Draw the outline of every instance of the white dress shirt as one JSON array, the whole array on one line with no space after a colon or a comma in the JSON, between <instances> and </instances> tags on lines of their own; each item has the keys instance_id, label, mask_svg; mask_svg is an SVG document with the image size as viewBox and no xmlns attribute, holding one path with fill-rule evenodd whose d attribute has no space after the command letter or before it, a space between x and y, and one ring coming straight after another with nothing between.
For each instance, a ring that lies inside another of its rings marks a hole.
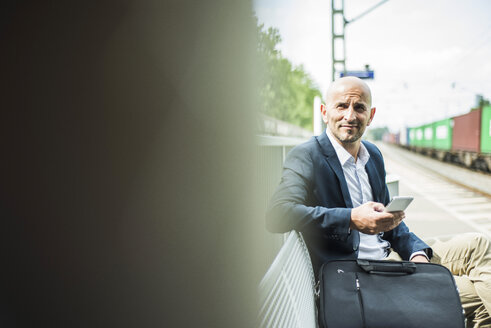
<instances>
[{"instance_id":1,"label":"white dress shirt","mask_svg":"<svg viewBox=\"0 0 491 328\"><path fill-rule=\"evenodd\" d=\"M337 156L340 161L347 184L353 207L357 207L369 201L373 201L372 190L369 181L368 175L365 169L365 166L371 156L362 142L356 163L354 158L346 149L341 146L331 134L327 127L326 132L336 152ZM368 259L377 260L384 259L388 255L390 246L389 242L381 238L382 234L370 235L359 232L360 236L360 240L358 258L363 259Z\"/></svg>"},{"instance_id":2,"label":"white dress shirt","mask_svg":"<svg viewBox=\"0 0 491 328\"><path fill-rule=\"evenodd\" d=\"M369 201L373 201L372 189L371 188L365 166L371 156L362 142L358 154L358 159L355 163L354 157L343 147L342 147L331 133L328 127L326 133L330 141L333 146L342 166L345 179L347 183L353 207L359 206ZM359 232L360 236L360 240L358 258L363 259L380 260L386 258L389 253L390 243L382 239L383 233L374 235L370 235ZM417 255L423 255L428 259L427 254L423 251L417 251L411 254L410 259Z\"/></svg>"}]
</instances>

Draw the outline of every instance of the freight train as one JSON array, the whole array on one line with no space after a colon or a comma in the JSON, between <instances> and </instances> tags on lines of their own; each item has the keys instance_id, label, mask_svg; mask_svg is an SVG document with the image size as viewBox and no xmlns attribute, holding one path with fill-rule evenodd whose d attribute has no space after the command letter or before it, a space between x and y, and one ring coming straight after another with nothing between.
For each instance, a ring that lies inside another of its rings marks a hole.
<instances>
[{"instance_id":1,"label":"freight train","mask_svg":"<svg viewBox=\"0 0 491 328\"><path fill-rule=\"evenodd\" d=\"M485 107L474 110L466 114L445 119L419 126L406 128L396 134L391 133L384 135L384 141L401 145L406 148L438 159L444 161L455 163L471 168L487 172L491 172L491 106L485 106Z\"/></svg>"}]
</instances>

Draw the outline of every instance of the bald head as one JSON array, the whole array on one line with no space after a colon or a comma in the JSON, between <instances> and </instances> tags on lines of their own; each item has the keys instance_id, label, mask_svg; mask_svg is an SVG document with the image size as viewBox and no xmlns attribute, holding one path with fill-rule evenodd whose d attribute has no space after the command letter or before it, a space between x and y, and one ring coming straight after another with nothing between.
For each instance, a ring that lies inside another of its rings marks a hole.
<instances>
[{"instance_id":1,"label":"bald head","mask_svg":"<svg viewBox=\"0 0 491 328\"><path fill-rule=\"evenodd\" d=\"M348 77L343 77L331 83L326 93L326 101L328 104L332 102L332 99L335 94L346 92L348 90L354 88L358 88L362 91L369 106L371 106L371 93L370 89L366 83L362 80L356 77L350 76L346 76Z\"/></svg>"},{"instance_id":2,"label":"bald head","mask_svg":"<svg viewBox=\"0 0 491 328\"><path fill-rule=\"evenodd\" d=\"M371 93L367 84L360 79L355 77L344 77L332 83L329 88L326 95L326 105L321 105L321 111L323 119L331 133L344 148L356 159L361 142L361 138L366 128L371 122L374 116L376 109L371 107Z\"/></svg>"}]
</instances>

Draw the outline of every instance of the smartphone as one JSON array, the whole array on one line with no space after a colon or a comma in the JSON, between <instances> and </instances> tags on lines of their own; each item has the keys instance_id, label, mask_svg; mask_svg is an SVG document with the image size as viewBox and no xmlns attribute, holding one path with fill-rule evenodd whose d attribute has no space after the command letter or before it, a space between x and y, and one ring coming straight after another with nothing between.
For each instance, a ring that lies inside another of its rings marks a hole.
<instances>
[{"instance_id":1,"label":"smartphone","mask_svg":"<svg viewBox=\"0 0 491 328\"><path fill-rule=\"evenodd\" d=\"M394 196L387 206L386 205L385 211L388 212L404 211L412 201L413 201L414 197L408 196Z\"/></svg>"}]
</instances>

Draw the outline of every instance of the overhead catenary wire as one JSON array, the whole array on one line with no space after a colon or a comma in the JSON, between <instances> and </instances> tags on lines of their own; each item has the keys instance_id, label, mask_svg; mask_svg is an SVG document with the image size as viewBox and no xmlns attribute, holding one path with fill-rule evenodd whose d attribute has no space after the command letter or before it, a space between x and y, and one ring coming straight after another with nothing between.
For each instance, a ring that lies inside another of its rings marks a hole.
<instances>
[{"instance_id":1,"label":"overhead catenary wire","mask_svg":"<svg viewBox=\"0 0 491 328\"><path fill-rule=\"evenodd\" d=\"M361 18L377 8L385 3L389 1L390 0L384 0L371 7L354 18L349 20L348 21L345 17L345 24L348 24L353 22Z\"/></svg>"}]
</instances>

